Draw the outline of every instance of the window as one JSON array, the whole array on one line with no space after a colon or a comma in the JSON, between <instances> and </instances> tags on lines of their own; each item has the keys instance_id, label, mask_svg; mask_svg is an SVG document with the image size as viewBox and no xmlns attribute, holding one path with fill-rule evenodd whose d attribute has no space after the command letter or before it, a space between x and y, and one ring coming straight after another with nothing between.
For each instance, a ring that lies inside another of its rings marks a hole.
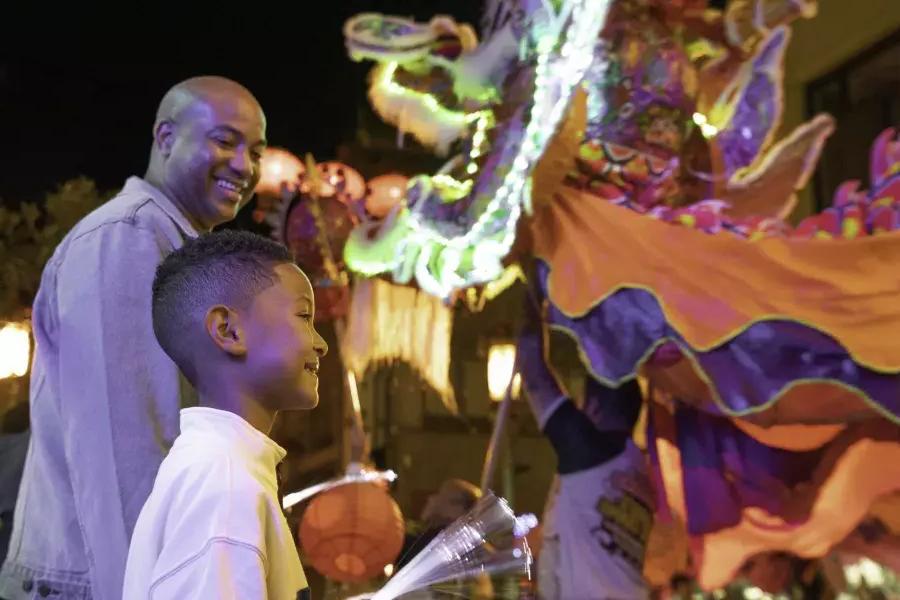
<instances>
[{"instance_id":1,"label":"window","mask_svg":"<svg viewBox=\"0 0 900 600\"><path fill-rule=\"evenodd\" d=\"M835 189L846 180L859 179L863 188L869 188L869 153L872 142L887 126L900 127L900 30L881 42L868 49L835 71L812 82L807 89L807 105L810 116L824 111L835 117L837 124L836 131L826 144L813 181L816 207L819 211L830 206Z\"/></svg>"}]
</instances>

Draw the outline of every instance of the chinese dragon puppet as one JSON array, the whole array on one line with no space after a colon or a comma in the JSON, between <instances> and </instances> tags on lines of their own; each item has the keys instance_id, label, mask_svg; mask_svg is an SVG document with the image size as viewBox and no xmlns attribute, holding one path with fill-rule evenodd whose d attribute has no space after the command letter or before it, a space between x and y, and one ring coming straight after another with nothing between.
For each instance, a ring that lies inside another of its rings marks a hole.
<instances>
[{"instance_id":1,"label":"chinese dragon puppet","mask_svg":"<svg viewBox=\"0 0 900 600\"><path fill-rule=\"evenodd\" d=\"M440 153L459 149L440 172L411 178L404 198L383 218L361 223L350 235L343 254L349 269L368 276L388 276L443 298L498 279L509 264L527 256L548 303L547 322L575 338L586 367L601 383L614 386L641 373L651 384L647 446L658 484L657 544L684 545L683 560L650 556L647 576L658 582L687 568L706 589L725 585L751 556L776 550L814 558L844 546L891 563L889 545L897 540L900 478L900 227L900 144L890 130L873 142L869 190L852 181L838 189L832 207L791 227L787 220L835 123L821 114L780 139L782 66L791 21L815 16L815 0L732 0L723 11L708 9L705 0L496 0L487 4L480 43L471 27L440 16L425 24L382 15L361 14L346 23L345 36L351 57L376 61L370 81L370 101L382 117Z\"/></svg>"}]
</instances>

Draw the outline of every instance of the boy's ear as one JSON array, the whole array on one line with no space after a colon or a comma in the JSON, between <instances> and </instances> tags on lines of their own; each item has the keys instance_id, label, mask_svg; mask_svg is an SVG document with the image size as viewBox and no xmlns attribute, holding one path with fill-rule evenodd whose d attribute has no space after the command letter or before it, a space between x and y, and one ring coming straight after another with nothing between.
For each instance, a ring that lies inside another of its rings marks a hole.
<instances>
[{"instance_id":1,"label":"boy's ear","mask_svg":"<svg viewBox=\"0 0 900 600\"><path fill-rule=\"evenodd\" d=\"M205 319L205 327L208 334L215 345L230 355L237 357L246 355L247 350L240 319L236 312L224 305L216 305L208 310Z\"/></svg>"}]
</instances>

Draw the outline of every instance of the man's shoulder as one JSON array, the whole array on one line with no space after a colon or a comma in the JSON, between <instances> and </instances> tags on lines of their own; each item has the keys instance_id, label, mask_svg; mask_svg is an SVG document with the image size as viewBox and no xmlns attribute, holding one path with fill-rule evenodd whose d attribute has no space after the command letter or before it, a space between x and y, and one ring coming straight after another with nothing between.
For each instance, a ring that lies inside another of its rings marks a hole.
<instances>
[{"instance_id":1,"label":"man's shoulder","mask_svg":"<svg viewBox=\"0 0 900 600\"><path fill-rule=\"evenodd\" d=\"M137 178L130 178L122 189L112 198L84 217L72 230L67 237L72 241L106 231L111 227L123 227L131 229L140 229L157 234L177 230L177 226L172 217L154 197L154 192L150 192L149 185Z\"/></svg>"}]
</instances>

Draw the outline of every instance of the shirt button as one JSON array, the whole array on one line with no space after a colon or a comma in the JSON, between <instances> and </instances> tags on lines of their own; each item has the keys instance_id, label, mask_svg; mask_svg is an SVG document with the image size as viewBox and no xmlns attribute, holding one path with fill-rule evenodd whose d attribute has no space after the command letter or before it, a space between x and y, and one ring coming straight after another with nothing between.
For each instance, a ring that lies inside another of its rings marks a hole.
<instances>
[{"instance_id":1,"label":"shirt button","mask_svg":"<svg viewBox=\"0 0 900 600\"><path fill-rule=\"evenodd\" d=\"M22 587L23 591L27 593L31 591L32 590L34 585L33 581L29 579L30 580L25 580L22 585Z\"/></svg>"}]
</instances>

